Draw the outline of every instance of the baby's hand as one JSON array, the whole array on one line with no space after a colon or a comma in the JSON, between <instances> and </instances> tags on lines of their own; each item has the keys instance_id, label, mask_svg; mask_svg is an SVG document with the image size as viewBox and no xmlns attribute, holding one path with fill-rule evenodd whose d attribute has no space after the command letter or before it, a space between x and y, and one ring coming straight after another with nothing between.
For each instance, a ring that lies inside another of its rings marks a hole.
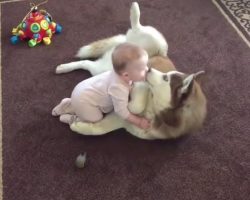
<instances>
[{"instance_id":1,"label":"baby's hand","mask_svg":"<svg viewBox=\"0 0 250 200\"><path fill-rule=\"evenodd\" d=\"M146 129L150 128L150 124L151 124L150 120L149 120L145 118L141 118L140 125L139 124L140 128L145 129Z\"/></svg>"}]
</instances>

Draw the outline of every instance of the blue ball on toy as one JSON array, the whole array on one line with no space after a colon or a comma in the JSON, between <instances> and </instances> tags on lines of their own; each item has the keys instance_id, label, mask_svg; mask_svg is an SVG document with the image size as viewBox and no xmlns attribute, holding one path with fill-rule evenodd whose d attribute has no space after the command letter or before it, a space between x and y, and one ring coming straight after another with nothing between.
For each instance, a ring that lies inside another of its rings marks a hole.
<instances>
[{"instance_id":1,"label":"blue ball on toy","mask_svg":"<svg viewBox=\"0 0 250 200\"><path fill-rule=\"evenodd\" d=\"M15 45L16 44L20 42L20 40L19 36L15 35L13 36L12 36L10 40L11 40L11 43Z\"/></svg>"},{"instance_id":2,"label":"blue ball on toy","mask_svg":"<svg viewBox=\"0 0 250 200\"><path fill-rule=\"evenodd\" d=\"M57 34L62 32L62 25L61 27L58 23L56 26L56 30L55 31Z\"/></svg>"}]
</instances>

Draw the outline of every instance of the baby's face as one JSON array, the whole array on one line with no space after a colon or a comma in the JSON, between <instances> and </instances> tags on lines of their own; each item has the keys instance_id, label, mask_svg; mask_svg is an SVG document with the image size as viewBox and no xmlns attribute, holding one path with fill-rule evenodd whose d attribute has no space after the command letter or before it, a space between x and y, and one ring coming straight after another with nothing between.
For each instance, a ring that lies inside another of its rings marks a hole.
<instances>
[{"instance_id":1,"label":"baby's face","mask_svg":"<svg viewBox=\"0 0 250 200\"><path fill-rule=\"evenodd\" d=\"M148 66L147 65L148 61L148 57L146 56L144 56L140 58L140 59L132 61L131 62L127 64L127 72L130 80L134 82L141 81L145 81L146 74L148 70Z\"/></svg>"}]
</instances>

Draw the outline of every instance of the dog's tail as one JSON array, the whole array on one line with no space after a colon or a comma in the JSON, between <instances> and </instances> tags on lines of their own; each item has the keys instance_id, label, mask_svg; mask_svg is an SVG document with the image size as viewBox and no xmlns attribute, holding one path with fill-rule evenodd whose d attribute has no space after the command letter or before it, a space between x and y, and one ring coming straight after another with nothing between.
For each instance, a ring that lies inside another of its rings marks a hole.
<instances>
[{"instance_id":1,"label":"dog's tail","mask_svg":"<svg viewBox=\"0 0 250 200\"><path fill-rule=\"evenodd\" d=\"M83 59L90 58L97 58L101 56L106 52L115 46L117 46L117 45L125 42L126 40L126 36L121 34L112 37L96 41L85 46L81 47L76 55L76 57Z\"/></svg>"},{"instance_id":2,"label":"dog's tail","mask_svg":"<svg viewBox=\"0 0 250 200\"><path fill-rule=\"evenodd\" d=\"M131 26L132 30L136 30L141 28L140 19L140 11L139 6L137 2L133 2L131 6L130 12L130 16Z\"/></svg>"}]
</instances>

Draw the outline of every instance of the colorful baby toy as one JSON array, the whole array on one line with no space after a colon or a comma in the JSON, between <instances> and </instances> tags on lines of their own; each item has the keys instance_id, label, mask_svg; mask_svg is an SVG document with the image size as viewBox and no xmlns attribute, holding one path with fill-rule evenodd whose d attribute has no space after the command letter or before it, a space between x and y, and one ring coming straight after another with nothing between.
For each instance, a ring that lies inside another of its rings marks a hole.
<instances>
[{"instance_id":1,"label":"colorful baby toy","mask_svg":"<svg viewBox=\"0 0 250 200\"><path fill-rule=\"evenodd\" d=\"M38 10L38 7L35 5L33 5L30 11L16 28L13 28L12 32L13 36L11 38L11 43L13 44L17 44L20 40L24 41L28 41L28 46L33 47L40 43L42 40L45 45L49 45L51 42L52 35L55 33L61 33L62 29L62 27L58 24L52 21L52 17L51 16L47 11L43 10Z\"/></svg>"}]
</instances>

